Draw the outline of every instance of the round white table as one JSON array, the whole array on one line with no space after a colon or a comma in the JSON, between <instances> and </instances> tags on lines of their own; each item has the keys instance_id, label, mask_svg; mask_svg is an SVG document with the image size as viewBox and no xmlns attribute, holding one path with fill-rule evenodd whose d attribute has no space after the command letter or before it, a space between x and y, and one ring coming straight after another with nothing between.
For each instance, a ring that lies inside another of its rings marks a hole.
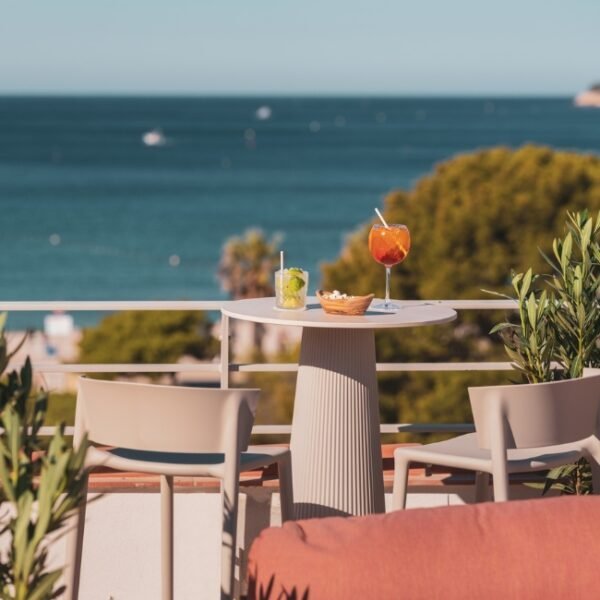
<instances>
[{"instance_id":1,"label":"round white table","mask_svg":"<svg viewBox=\"0 0 600 600\"><path fill-rule=\"evenodd\" d=\"M406 305L394 314L369 310L362 316L326 315L315 297L308 297L306 311L276 311L274 298L247 299L228 303L222 310L223 314L233 318L260 323L287 326L298 326L303 328L293 416L291 442L294 496L296 519L335 515L359 515L384 512L384 497L374 331L378 329L424 326L450 322L456 318L456 311L436 304Z\"/></svg>"}]
</instances>

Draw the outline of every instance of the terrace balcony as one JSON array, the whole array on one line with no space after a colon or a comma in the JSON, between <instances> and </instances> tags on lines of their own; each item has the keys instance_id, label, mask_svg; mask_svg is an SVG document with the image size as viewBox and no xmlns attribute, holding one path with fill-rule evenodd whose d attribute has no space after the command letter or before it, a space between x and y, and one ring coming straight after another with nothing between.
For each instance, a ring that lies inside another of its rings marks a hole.
<instances>
[{"instance_id":1,"label":"terrace balcony","mask_svg":"<svg viewBox=\"0 0 600 600\"><path fill-rule=\"evenodd\" d=\"M130 473L117 473L106 470L92 474L90 485L90 497L98 498L88 506L80 598L87 600L158 598L160 587L159 477ZM205 478L181 478L175 484L175 597L213 599L219 597L221 510L218 481ZM34 371L48 375L98 373L133 374L170 373L208 377L222 387L235 386L240 375L251 373L292 373L298 370L298 364L232 362L230 355L231 319L222 317L220 327L220 350L218 361L191 364L90 364L34 363ZM277 472L267 469L243 474L238 523L238 562L241 574L245 572L247 552L252 541L263 528L280 522ZM410 470L408 508L468 503L474 501L472 473L422 466ZM181 310L219 311L228 303L216 301L147 302L95 301L61 302L0 302L0 311L60 311ZM509 362L377 363L379 373L483 371L510 371ZM472 423L387 423L381 425L382 438L404 433L438 433L455 434L473 431ZM431 302L462 311L512 310L516 305L510 300L448 300ZM382 449L386 504L389 510L393 469L393 450L398 442L388 443L383 438ZM289 436L292 425L260 424L253 427L256 444L274 435ZM512 479L513 497L532 497L540 492L523 485L531 478ZM51 558L54 565L64 564L65 540L60 539L52 545Z\"/></svg>"}]
</instances>

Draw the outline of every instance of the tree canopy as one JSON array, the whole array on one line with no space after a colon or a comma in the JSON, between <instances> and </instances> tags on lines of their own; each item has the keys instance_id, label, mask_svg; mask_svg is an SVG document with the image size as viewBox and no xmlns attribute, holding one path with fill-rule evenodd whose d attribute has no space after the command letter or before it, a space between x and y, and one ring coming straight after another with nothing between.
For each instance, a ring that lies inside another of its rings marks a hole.
<instances>
[{"instance_id":1,"label":"tree canopy","mask_svg":"<svg viewBox=\"0 0 600 600\"><path fill-rule=\"evenodd\" d=\"M219 265L218 274L222 288L234 299L252 298L274 295L273 275L279 263L279 253L280 239L277 235L268 240L260 229L249 229L241 237L235 236L228 239L223 248Z\"/></svg>"},{"instance_id":2,"label":"tree canopy","mask_svg":"<svg viewBox=\"0 0 600 600\"><path fill-rule=\"evenodd\" d=\"M86 363L175 363L182 355L189 355L199 359L212 358L215 354L218 344L211 334L212 324L204 313L193 311L123 311L105 317L97 326L85 329L80 346L80 361Z\"/></svg>"},{"instance_id":3,"label":"tree canopy","mask_svg":"<svg viewBox=\"0 0 600 600\"><path fill-rule=\"evenodd\" d=\"M385 198L384 216L388 222L405 223L411 231L412 249L406 261L393 269L392 288L394 297L431 299L488 297L481 289L510 289L511 270L523 271L530 267L537 271L548 270L537 248L550 252L553 237L563 232L567 210L589 209L596 212L600 207L600 157L529 145L516 150L500 147L457 156L438 165L431 174L422 178L411 191L394 191ZM367 245L370 221L350 237L339 258L323 268L324 288L383 295L383 269L370 256Z\"/></svg>"},{"instance_id":4,"label":"tree canopy","mask_svg":"<svg viewBox=\"0 0 600 600\"><path fill-rule=\"evenodd\" d=\"M407 224L411 232L413 248L405 262L393 268L391 287L392 297L402 299L461 299L491 298L483 290L510 292L511 271L524 271L531 267L538 272L548 272L548 267L538 251L550 252L553 238L564 233L567 211L587 209L593 213L600 209L600 157L528 145L515 150L499 147L458 156L440 164L409 191L398 190L388 194L384 204L384 216L388 222ZM383 375L380 380L383 420L451 421L470 420L466 385L507 383L507 373L420 374ZM459 313L459 320L447 326L426 328L413 332L399 330L383 332L377 335L378 359L396 361L431 361L504 360L502 345L487 333L503 315L481 313ZM355 294L375 293L381 297L384 291L384 270L370 255L367 243L371 220L350 236L338 259L323 268L323 287Z\"/></svg>"}]
</instances>

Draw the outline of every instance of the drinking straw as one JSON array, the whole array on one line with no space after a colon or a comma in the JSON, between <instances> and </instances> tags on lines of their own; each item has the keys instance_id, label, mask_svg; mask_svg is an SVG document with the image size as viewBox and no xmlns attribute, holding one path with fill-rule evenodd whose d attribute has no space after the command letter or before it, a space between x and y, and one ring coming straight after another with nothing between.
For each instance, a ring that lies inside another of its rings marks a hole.
<instances>
[{"instance_id":1,"label":"drinking straw","mask_svg":"<svg viewBox=\"0 0 600 600\"><path fill-rule=\"evenodd\" d=\"M379 218L382 222L386 229L390 229L389 225L387 223L378 208L375 208L375 212L376 212Z\"/></svg>"},{"instance_id":2,"label":"drinking straw","mask_svg":"<svg viewBox=\"0 0 600 600\"><path fill-rule=\"evenodd\" d=\"M284 252L282 249L280 252L280 285L281 291L283 291L284 273Z\"/></svg>"}]
</instances>

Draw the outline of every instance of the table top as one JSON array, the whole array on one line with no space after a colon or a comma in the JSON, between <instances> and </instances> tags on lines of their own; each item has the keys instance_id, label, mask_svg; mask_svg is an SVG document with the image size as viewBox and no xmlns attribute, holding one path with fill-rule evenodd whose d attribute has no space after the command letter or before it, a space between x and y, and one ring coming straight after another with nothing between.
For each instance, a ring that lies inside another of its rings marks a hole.
<instances>
[{"instance_id":1,"label":"table top","mask_svg":"<svg viewBox=\"0 0 600 600\"><path fill-rule=\"evenodd\" d=\"M402 301L392 300L401 307L397 312L392 313L368 309L363 316L332 315L325 313L316 297L308 297L306 311L280 310L275 309L275 297L264 298L240 300L227 303L222 309L223 314L233 318L260 323L291 326L322 328L371 329L395 328L421 326L446 323L455 320L457 315L455 311L447 307L429 303L402 305ZM374 299L372 305L383 301Z\"/></svg>"}]
</instances>

